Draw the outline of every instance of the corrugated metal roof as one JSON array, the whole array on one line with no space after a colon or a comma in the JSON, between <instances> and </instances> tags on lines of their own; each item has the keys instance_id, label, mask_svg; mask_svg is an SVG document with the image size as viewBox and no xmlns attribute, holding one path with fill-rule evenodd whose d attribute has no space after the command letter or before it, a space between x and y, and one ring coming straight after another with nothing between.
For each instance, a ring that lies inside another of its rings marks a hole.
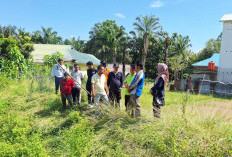
<instances>
[{"instance_id":1,"label":"corrugated metal roof","mask_svg":"<svg viewBox=\"0 0 232 157\"><path fill-rule=\"evenodd\" d=\"M92 61L95 65L99 65L100 64L100 60L98 59L93 55L79 52L74 49L73 46L69 45L62 45L44 44L34 44L34 50L32 53L32 57L33 55L34 62L39 63L43 63L43 57L46 55L50 55L56 52L60 52L63 56L64 54L64 59L68 60L75 59L77 63L81 64L85 64L89 61Z\"/></svg>"},{"instance_id":2,"label":"corrugated metal roof","mask_svg":"<svg viewBox=\"0 0 232 157\"><path fill-rule=\"evenodd\" d=\"M220 22L231 21L232 21L232 14L225 14L220 20Z\"/></svg>"},{"instance_id":3,"label":"corrugated metal roof","mask_svg":"<svg viewBox=\"0 0 232 157\"><path fill-rule=\"evenodd\" d=\"M192 64L192 66L208 66L208 63L212 61L216 64L214 65L218 67L219 65L219 63L220 53L214 53L211 58L206 59L196 63Z\"/></svg>"}]
</instances>

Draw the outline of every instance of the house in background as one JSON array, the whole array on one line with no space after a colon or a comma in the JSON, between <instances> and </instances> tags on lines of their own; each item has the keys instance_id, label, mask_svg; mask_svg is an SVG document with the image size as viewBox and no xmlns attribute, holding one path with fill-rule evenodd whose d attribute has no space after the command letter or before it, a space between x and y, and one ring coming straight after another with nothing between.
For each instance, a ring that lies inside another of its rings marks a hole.
<instances>
[{"instance_id":1,"label":"house in background","mask_svg":"<svg viewBox=\"0 0 232 157\"><path fill-rule=\"evenodd\" d=\"M232 38L232 14L225 14L220 20L220 22L223 22L223 26L222 37L221 43L220 54L214 54L211 58L201 61L192 65L196 67L196 69L195 73L191 74L190 76L192 80L191 81L192 86L194 91L196 92L209 94L210 93L214 93L226 95L232 95L232 60L231 62L232 54L232 42L231 44ZM214 61L215 66L214 70L211 69L209 65L210 61ZM182 80L182 81L181 85L182 89L186 89L186 80ZM211 70L208 70L208 66L209 68Z\"/></svg>"},{"instance_id":2,"label":"house in background","mask_svg":"<svg viewBox=\"0 0 232 157\"><path fill-rule=\"evenodd\" d=\"M201 81L204 80L217 81L217 77L219 64L220 53L214 53L211 57L211 58L206 59L193 64L191 65L196 68L192 74L190 74L191 80L191 86L192 90L196 93L201 93L208 94L214 91L215 91L216 85L216 83L214 82ZM182 80L181 83L181 88L182 90L186 90L187 86L187 80ZM209 70L209 63L212 62L215 64L215 69L213 70Z\"/></svg>"},{"instance_id":3,"label":"house in background","mask_svg":"<svg viewBox=\"0 0 232 157\"><path fill-rule=\"evenodd\" d=\"M44 44L34 44L34 51L32 51L32 55L33 57L34 63L39 64L43 64L43 59L45 55L50 55L54 53L59 52L64 56L64 62L68 64L67 70L70 72L73 70L73 66L76 62L77 63L79 64L82 71L86 71L86 68L87 70L86 64L88 61L92 61L95 66L95 67L100 64L100 60L98 59L93 55L79 52L80 51L76 51L72 45L62 45Z\"/></svg>"}]
</instances>

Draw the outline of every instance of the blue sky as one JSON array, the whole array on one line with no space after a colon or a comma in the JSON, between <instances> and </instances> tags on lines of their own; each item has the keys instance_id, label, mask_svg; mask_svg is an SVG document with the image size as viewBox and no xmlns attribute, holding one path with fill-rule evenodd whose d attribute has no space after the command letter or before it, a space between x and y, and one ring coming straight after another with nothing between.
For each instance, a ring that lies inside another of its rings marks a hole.
<instances>
[{"instance_id":1,"label":"blue sky","mask_svg":"<svg viewBox=\"0 0 232 157\"><path fill-rule=\"evenodd\" d=\"M0 0L0 9L1 13L0 18L0 25L14 25L25 28L29 32L40 29L41 26L48 27L52 27L58 34L64 38L76 37L80 36L81 39L88 40L90 30L96 22L101 22L108 19L116 20L117 24L125 27L127 32L128 32L134 29L133 23L136 17L142 15L149 15L153 14L160 18L160 24L164 27L162 28L170 34L176 32L180 34L189 36L192 44L192 50L195 51L204 48L206 41L212 38L216 38L222 30L222 24L218 20L225 14L232 13L232 0Z\"/></svg>"}]
</instances>

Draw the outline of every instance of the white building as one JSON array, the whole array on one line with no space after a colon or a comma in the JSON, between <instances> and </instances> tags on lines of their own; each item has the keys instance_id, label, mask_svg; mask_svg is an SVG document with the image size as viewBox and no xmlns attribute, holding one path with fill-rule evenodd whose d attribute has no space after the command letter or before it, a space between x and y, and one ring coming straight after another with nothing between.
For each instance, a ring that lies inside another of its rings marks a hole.
<instances>
[{"instance_id":1,"label":"white building","mask_svg":"<svg viewBox=\"0 0 232 157\"><path fill-rule=\"evenodd\" d=\"M232 14L225 14L220 20L220 22L223 22L223 28L221 46L220 53L219 66L218 77L218 81L225 82L232 82Z\"/></svg>"}]
</instances>

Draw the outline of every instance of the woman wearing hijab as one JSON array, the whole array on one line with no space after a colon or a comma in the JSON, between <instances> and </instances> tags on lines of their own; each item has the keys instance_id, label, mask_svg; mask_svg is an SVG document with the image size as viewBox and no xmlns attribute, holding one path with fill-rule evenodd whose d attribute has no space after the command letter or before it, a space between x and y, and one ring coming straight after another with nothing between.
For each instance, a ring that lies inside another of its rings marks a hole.
<instances>
[{"instance_id":1,"label":"woman wearing hijab","mask_svg":"<svg viewBox=\"0 0 232 157\"><path fill-rule=\"evenodd\" d=\"M168 67L166 64L162 63L158 63L158 73L159 73L155 81L155 83L153 87L151 88L150 92L153 96L153 111L154 117L159 118L160 118L160 115L161 111L160 107L165 105L165 99L164 101L165 91L165 87L167 84L169 80L169 76Z\"/></svg>"}]
</instances>

